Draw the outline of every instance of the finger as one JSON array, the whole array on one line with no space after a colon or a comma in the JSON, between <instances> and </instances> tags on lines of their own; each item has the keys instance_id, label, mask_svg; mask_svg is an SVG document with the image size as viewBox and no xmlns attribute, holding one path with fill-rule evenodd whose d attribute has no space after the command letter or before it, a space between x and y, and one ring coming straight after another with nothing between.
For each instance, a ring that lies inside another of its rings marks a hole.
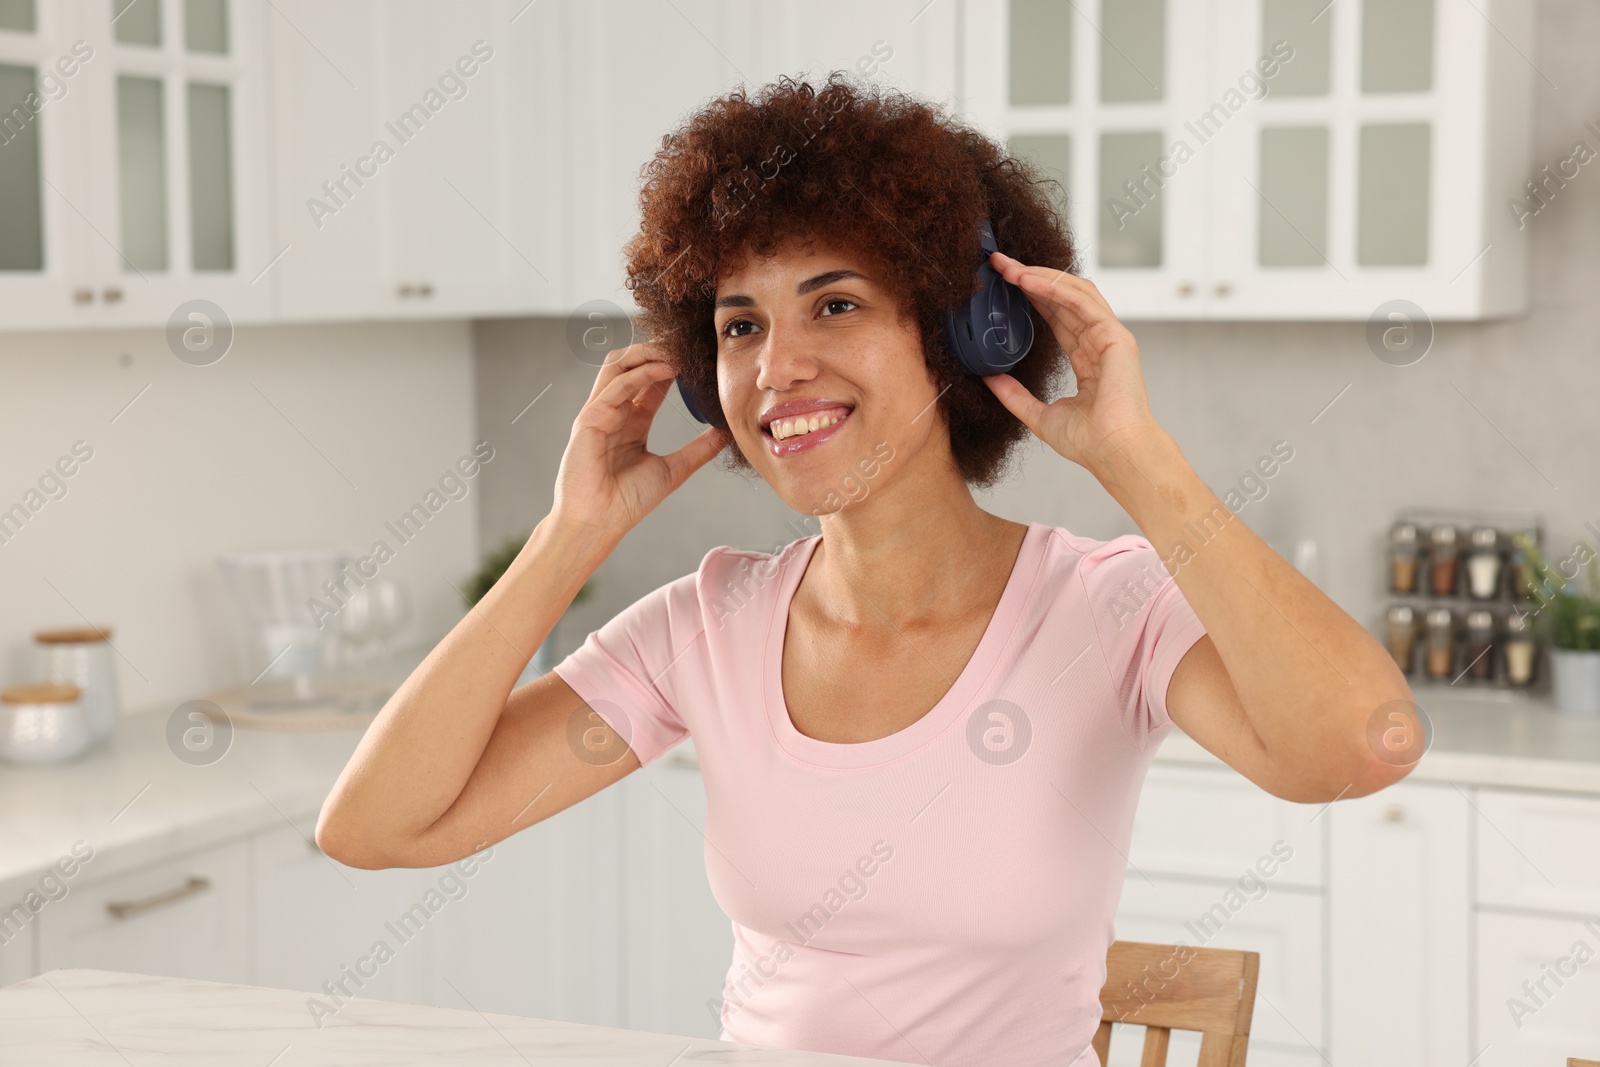
<instances>
[{"instance_id":1,"label":"finger","mask_svg":"<svg viewBox=\"0 0 1600 1067\"><path fill-rule=\"evenodd\" d=\"M650 342L640 342L608 353L596 376L589 399L594 400L615 380L623 374L649 362L666 362L662 349Z\"/></svg>"},{"instance_id":2,"label":"finger","mask_svg":"<svg viewBox=\"0 0 1600 1067\"><path fill-rule=\"evenodd\" d=\"M729 432L719 427L713 426L707 428L678 450L663 457L669 469L671 490L675 491L687 480L692 473L724 449L732 438Z\"/></svg>"},{"instance_id":3,"label":"finger","mask_svg":"<svg viewBox=\"0 0 1600 1067\"><path fill-rule=\"evenodd\" d=\"M1016 416L1023 424L1036 433L1043 413L1048 406L1042 402L1015 378L1008 374L1002 373L982 376L984 380L1004 406Z\"/></svg>"},{"instance_id":4,"label":"finger","mask_svg":"<svg viewBox=\"0 0 1600 1067\"><path fill-rule=\"evenodd\" d=\"M617 375L585 406L595 411L594 424L612 433L622 429L635 409L634 402L648 389L659 387L664 394L666 384L675 374L671 365L657 361L647 361Z\"/></svg>"}]
</instances>

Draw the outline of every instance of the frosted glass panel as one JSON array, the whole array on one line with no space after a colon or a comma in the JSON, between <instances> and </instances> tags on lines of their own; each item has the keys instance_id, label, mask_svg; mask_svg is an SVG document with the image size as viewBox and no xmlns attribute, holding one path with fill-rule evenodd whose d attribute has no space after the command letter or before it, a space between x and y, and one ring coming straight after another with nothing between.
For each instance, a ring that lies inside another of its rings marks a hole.
<instances>
[{"instance_id":1,"label":"frosted glass panel","mask_svg":"<svg viewBox=\"0 0 1600 1067\"><path fill-rule=\"evenodd\" d=\"M154 46L161 45L160 0L111 0L113 7L113 28L115 39L121 43Z\"/></svg>"},{"instance_id":2,"label":"frosted glass panel","mask_svg":"<svg viewBox=\"0 0 1600 1067\"><path fill-rule=\"evenodd\" d=\"M1161 100L1164 96L1166 0L1104 0L1101 11L1101 100L1107 102L1128 102Z\"/></svg>"},{"instance_id":3,"label":"frosted glass panel","mask_svg":"<svg viewBox=\"0 0 1600 1067\"><path fill-rule=\"evenodd\" d=\"M230 92L228 86L191 83L187 88L189 168L193 267L197 270L232 270L234 266L231 149Z\"/></svg>"},{"instance_id":4,"label":"frosted glass panel","mask_svg":"<svg viewBox=\"0 0 1600 1067\"><path fill-rule=\"evenodd\" d=\"M1061 0L1011 0L1009 34L1010 39L1009 90L1010 104L1020 106L1070 103L1072 7Z\"/></svg>"},{"instance_id":5,"label":"frosted glass panel","mask_svg":"<svg viewBox=\"0 0 1600 1067\"><path fill-rule=\"evenodd\" d=\"M1042 176L1060 183L1052 192L1052 202L1059 213L1064 226L1069 222L1068 207L1071 185L1071 137L1063 134L1034 134L1030 135L1013 135L1008 140L1008 150L1012 156L1032 162L1041 172Z\"/></svg>"},{"instance_id":6,"label":"frosted glass panel","mask_svg":"<svg viewBox=\"0 0 1600 1067\"><path fill-rule=\"evenodd\" d=\"M0 30L31 33L36 29L33 0L0 0Z\"/></svg>"},{"instance_id":7,"label":"frosted glass panel","mask_svg":"<svg viewBox=\"0 0 1600 1067\"><path fill-rule=\"evenodd\" d=\"M1331 50L1331 26L1340 13L1325 0L1263 0L1262 36L1259 55L1274 58L1273 45L1281 40L1293 48L1292 59L1279 65L1278 73L1266 81L1269 94L1288 96L1326 95L1330 88Z\"/></svg>"},{"instance_id":8,"label":"frosted glass panel","mask_svg":"<svg viewBox=\"0 0 1600 1067\"><path fill-rule=\"evenodd\" d=\"M1099 264L1109 267L1160 267L1162 259L1162 199L1154 169L1162 153L1162 134L1158 131L1132 133L1104 133L1100 139L1099 198L1101 205L1098 250Z\"/></svg>"},{"instance_id":9,"label":"frosted glass panel","mask_svg":"<svg viewBox=\"0 0 1600 1067\"><path fill-rule=\"evenodd\" d=\"M1259 224L1258 258L1261 266L1322 266L1327 245L1329 133L1327 127L1297 127L1293 128L1266 128L1261 131L1258 210Z\"/></svg>"},{"instance_id":10,"label":"frosted glass panel","mask_svg":"<svg viewBox=\"0 0 1600 1067\"><path fill-rule=\"evenodd\" d=\"M1361 86L1363 92L1371 93L1428 91L1432 86L1434 35L1433 0L1365 0L1363 6Z\"/></svg>"},{"instance_id":11,"label":"frosted glass panel","mask_svg":"<svg viewBox=\"0 0 1600 1067\"><path fill-rule=\"evenodd\" d=\"M228 50L227 0L185 0L184 11L184 32L185 47L188 51L225 54Z\"/></svg>"},{"instance_id":12,"label":"frosted glass panel","mask_svg":"<svg viewBox=\"0 0 1600 1067\"><path fill-rule=\"evenodd\" d=\"M156 79L119 75L118 80L118 126L122 256L135 269L165 270L168 265L165 154L162 83Z\"/></svg>"},{"instance_id":13,"label":"frosted glass panel","mask_svg":"<svg viewBox=\"0 0 1600 1067\"><path fill-rule=\"evenodd\" d=\"M36 70L31 67L0 64L0 107L5 111L0 117L0 271L38 271L43 269L42 211L38 123L43 116L34 116L22 102L36 90ZM28 121L19 121L17 115L27 116Z\"/></svg>"},{"instance_id":14,"label":"frosted glass panel","mask_svg":"<svg viewBox=\"0 0 1600 1067\"><path fill-rule=\"evenodd\" d=\"M1358 238L1357 262L1361 265L1424 265L1427 261L1429 226L1430 130L1426 123L1366 125L1360 131Z\"/></svg>"}]
</instances>

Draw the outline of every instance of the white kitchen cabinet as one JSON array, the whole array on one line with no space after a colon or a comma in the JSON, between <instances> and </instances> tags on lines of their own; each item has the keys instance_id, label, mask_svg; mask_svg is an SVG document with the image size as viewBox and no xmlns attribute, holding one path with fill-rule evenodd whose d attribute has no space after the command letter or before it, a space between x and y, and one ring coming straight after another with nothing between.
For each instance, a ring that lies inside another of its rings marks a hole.
<instances>
[{"instance_id":1,"label":"white kitchen cabinet","mask_svg":"<svg viewBox=\"0 0 1600 1067\"><path fill-rule=\"evenodd\" d=\"M1469 789L1405 781L1365 797L1337 801L1323 818L1330 823L1330 1050L1335 1062L1383 1067L1456 1067L1471 1062L1478 1050L1468 1048L1471 961L1470 930Z\"/></svg>"},{"instance_id":2,"label":"white kitchen cabinet","mask_svg":"<svg viewBox=\"0 0 1600 1067\"><path fill-rule=\"evenodd\" d=\"M1478 896L1479 905L1561 912L1576 915L1600 916L1600 799L1485 788L1477 790L1476 823Z\"/></svg>"},{"instance_id":3,"label":"white kitchen cabinet","mask_svg":"<svg viewBox=\"0 0 1600 1067\"><path fill-rule=\"evenodd\" d=\"M266 6L259 0L148 0L130 7L126 0L17 4L33 28L0 30L0 101L9 113L7 154L0 163L4 273L0 275L0 309L7 328L163 325L180 305L195 299L211 300L235 320L260 320L272 312L269 288L251 284L270 259L262 39ZM41 107L12 111L32 75Z\"/></svg>"},{"instance_id":4,"label":"white kitchen cabinet","mask_svg":"<svg viewBox=\"0 0 1600 1067\"><path fill-rule=\"evenodd\" d=\"M251 838L254 892L250 930L253 947L253 983L305 991L335 1013L346 993L361 997L421 1003L429 1000L435 918L424 920L404 918L425 893L426 885L417 870L401 869L375 871L347 867L324 855L314 842L316 811L299 816L295 825L281 824Z\"/></svg>"},{"instance_id":5,"label":"white kitchen cabinet","mask_svg":"<svg viewBox=\"0 0 1600 1067\"><path fill-rule=\"evenodd\" d=\"M0 944L0 986L32 977L37 973L35 961L36 949L36 923L30 920L17 927L0 917L0 922L5 923L5 939Z\"/></svg>"},{"instance_id":6,"label":"white kitchen cabinet","mask_svg":"<svg viewBox=\"0 0 1600 1067\"><path fill-rule=\"evenodd\" d=\"M613 786L498 843L470 876L455 879L446 888L460 896L447 904L433 921L432 985L428 1000L435 1005L613 1026L622 1026L619 989L623 950L618 877L620 797ZM429 884L439 884L453 869L450 864L421 872ZM527 791L531 801L539 787Z\"/></svg>"},{"instance_id":7,"label":"white kitchen cabinet","mask_svg":"<svg viewBox=\"0 0 1600 1067\"><path fill-rule=\"evenodd\" d=\"M1537 1067L1566 1063L1569 1056L1593 1059L1600 1054L1600 914L1589 917L1479 914L1476 922L1478 949L1475 1056L1478 1067Z\"/></svg>"},{"instance_id":8,"label":"white kitchen cabinet","mask_svg":"<svg viewBox=\"0 0 1600 1067\"><path fill-rule=\"evenodd\" d=\"M40 971L63 967L94 968L242 983L250 981L250 842L238 837L221 844L168 859L104 879L73 885L70 895L49 905L36 919Z\"/></svg>"},{"instance_id":9,"label":"white kitchen cabinet","mask_svg":"<svg viewBox=\"0 0 1600 1067\"><path fill-rule=\"evenodd\" d=\"M416 0L324 4L309 0L276 1L272 26L279 246L288 250L275 270L283 318L298 320L470 316L559 312L567 307L566 248L558 225L566 190L559 180L564 102L560 7L484 0L442 5Z\"/></svg>"},{"instance_id":10,"label":"white kitchen cabinet","mask_svg":"<svg viewBox=\"0 0 1600 1067\"><path fill-rule=\"evenodd\" d=\"M714 899L706 874L704 829L707 802L692 742L687 739L650 766L635 772L619 783L625 795L625 826L622 877L626 940L623 1026L636 1029L715 1038L720 1034L720 1003L734 948L731 921Z\"/></svg>"},{"instance_id":11,"label":"white kitchen cabinet","mask_svg":"<svg viewBox=\"0 0 1600 1067\"><path fill-rule=\"evenodd\" d=\"M1374 0L1331 5L1324 0L1217 0L1182 4L1160 0L1101 0L1067 6L1049 0L971 0L965 7L965 106L971 118L1063 182L1083 267L1121 316L1136 319L1368 319L1382 304L1403 297L1434 319L1476 319L1521 312L1527 300L1526 234L1507 204L1533 175L1530 162L1532 1Z\"/></svg>"}]
</instances>

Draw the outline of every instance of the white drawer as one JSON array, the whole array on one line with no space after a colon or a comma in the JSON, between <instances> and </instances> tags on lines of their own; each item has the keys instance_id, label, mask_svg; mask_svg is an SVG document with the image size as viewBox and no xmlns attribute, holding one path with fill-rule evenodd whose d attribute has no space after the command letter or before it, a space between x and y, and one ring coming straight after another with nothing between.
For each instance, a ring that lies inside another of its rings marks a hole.
<instances>
[{"instance_id":1,"label":"white drawer","mask_svg":"<svg viewBox=\"0 0 1600 1067\"><path fill-rule=\"evenodd\" d=\"M1480 913L1477 917L1478 944L1476 974L1477 1048L1486 1051L1473 1067L1544 1067L1566 1063L1569 1056L1600 1057L1600 918L1591 918L1588 925L1576 917L1549 917Z\"/></svg>"},{"instance_id":2,"label":"white drawer","mask_svg":"<svg viewBox=\"0 0 1600 1067\"><path fill-rule=\"evenodd\" d=\"M1323 836L1326 819L1316 818L1326 805L1292 803L1273 796L1232 770L1157 764L1151 766L1142 791L1133 826L1129 863L1139 871L1235 882L1248 871L1267 874L1273 884L1320 888L1324 886Z\"/></svg>"},{"instance_id":3,"label":"white drawer","mask_svg":"<svg viewBox=\"0 0 1600 1067\"><path fill-rule=\"evenodd\" d=\"M1259 992L1253 1014L1251 1060L1254 1064L1256 1040L1309 1051L1324 1046L1324 931L1323 902L1320 894L1266 884L1265 893L1230 895L1231 887L1155 879L1153 884L1131 872L1127 875L1115 920L1115 937L1124 940L1253 951L1260 953ZM1125 1060L1114 1039L1112 1065L1137 1064L1140 1038L1130 1043L1136 1054Z\"/></svg>"},{"instance_id":4,"label":"white drawer","mask_svg":"<svg viewBox=\"0 0 1600 1067\"><path fill-rule=\"evenodd\" d=\"M1600 915L1600 799L1480 788L1475 824L1478 848L1478 903L1593 916Z\"/></svg>"},{"instance_id":5,"label":"white drawer","mask_svg":"<svg viewBox=\"0 0 1600 1067\"><path fill-rule=\"evenodd\" d=\"M249 949L250 896L248 840L239 839L96 881L72 885L69 895L43 909L37 919L40 970L46 971L62 967L95 968L238 983L250 982Z\"/></svg>"}]
</instances>

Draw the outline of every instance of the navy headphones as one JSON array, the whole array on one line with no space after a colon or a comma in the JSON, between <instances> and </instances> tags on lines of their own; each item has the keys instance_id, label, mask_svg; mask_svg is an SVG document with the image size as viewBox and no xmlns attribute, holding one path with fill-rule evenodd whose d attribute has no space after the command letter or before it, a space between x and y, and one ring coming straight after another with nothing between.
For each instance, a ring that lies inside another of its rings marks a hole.
<instances>
[{"instance_id":1,"label":"navy headphones","mask_svg":"<svg viewBox=\"0 0 1600 1067\"><path fill-rule=\"evenodd\" d=\"M951 349L964 370L973 376L1007 372L1027 354L1033 341L1034 331L1029 302L1021 290L1007 281L990 265L989 254L998 250L989 220L980 223L979 233L983 256L976 272L977 289L968 301L946 312L946 336ZM677 380L679 393L689 413L699 422L711 424L684 385L681 375Z\"/></svg>"}]
</instances>

